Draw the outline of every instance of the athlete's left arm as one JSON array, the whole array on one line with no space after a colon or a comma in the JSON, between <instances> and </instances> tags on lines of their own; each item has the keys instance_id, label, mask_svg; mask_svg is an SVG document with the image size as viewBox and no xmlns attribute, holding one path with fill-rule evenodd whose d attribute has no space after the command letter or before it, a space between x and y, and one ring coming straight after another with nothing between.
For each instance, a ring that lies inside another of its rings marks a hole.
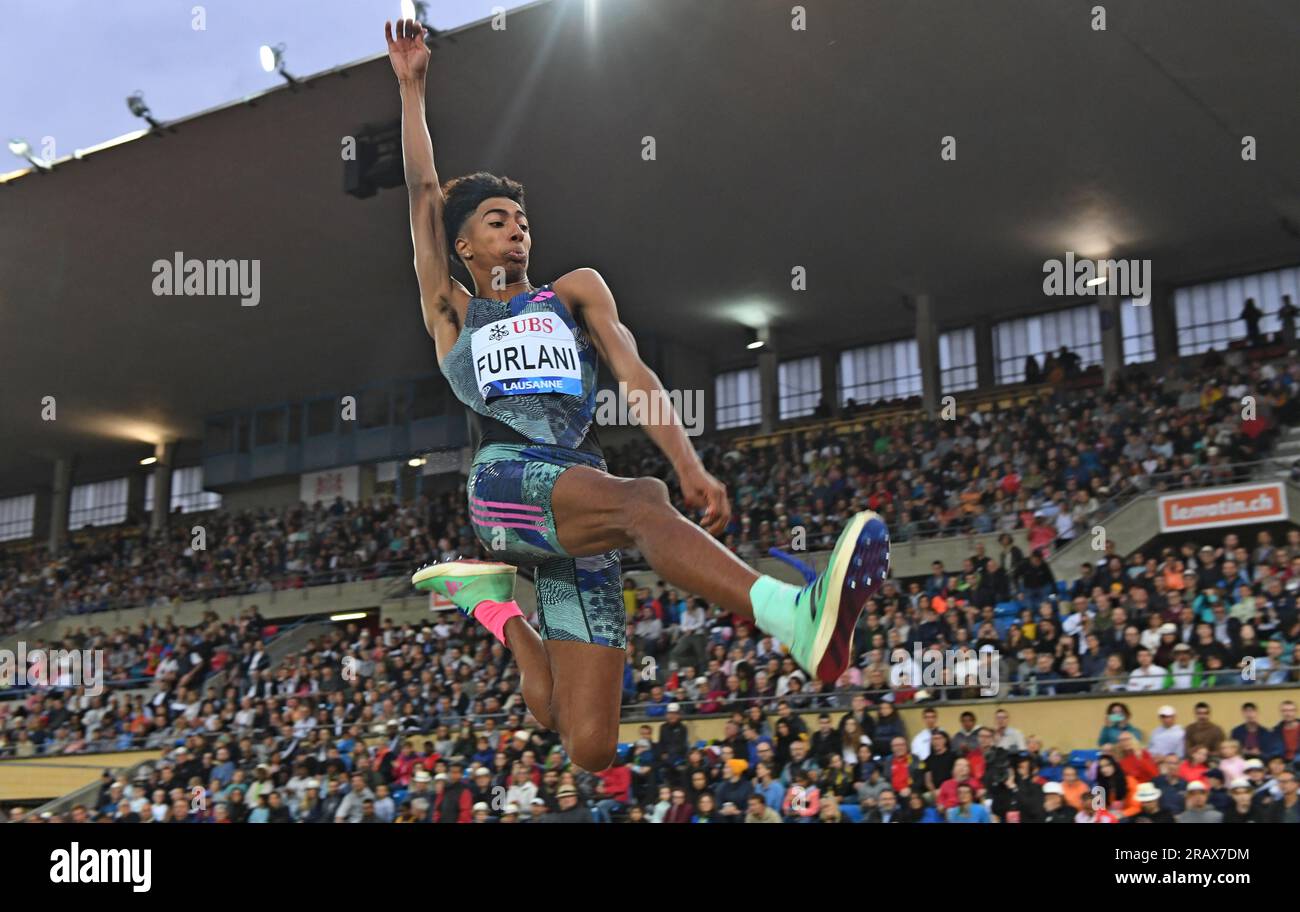
<instances>
[{"instance_id":1,"label":"athlete's left arm","mask_svg":"<svg viewBox=\"0 0 1300 912\"><path fill-rule=\"evenodd\" d=\"M554 285L561 297L582 320L600 355L618 381L626 384L629 394L639 390L648 402L655 398L668 408L659 410L659 415L669 415L668 419L644 425L647 433L672 464L687 505L706 510L700 524L715 535L725 528L730 518L730 509L725 487L704 468L659 377L641 359L634 336L620 320L613 295L601 275L593 269L583 268L567 274Z\"/></svg>"}]
</instances>

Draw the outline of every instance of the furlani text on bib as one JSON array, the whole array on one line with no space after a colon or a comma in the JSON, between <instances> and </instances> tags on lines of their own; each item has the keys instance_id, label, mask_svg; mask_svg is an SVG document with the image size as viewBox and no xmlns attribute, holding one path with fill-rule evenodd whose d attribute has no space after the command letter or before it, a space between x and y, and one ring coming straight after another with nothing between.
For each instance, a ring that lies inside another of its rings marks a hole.
<instances>
[{"instance_id":1,"label":"furlani text on bib","mask_svg":"<svg viewBox=\"0 0 1300 912\"><path fill-rule=\"evenodd\" d=\"M579 396L583 394L581 365L573 332L560 317L552 313L526 313L486 324L473 331L471 338L471 351L477 383L485 401L502 396L531 394L556 393Z\"/></svg>"}]
</instances>

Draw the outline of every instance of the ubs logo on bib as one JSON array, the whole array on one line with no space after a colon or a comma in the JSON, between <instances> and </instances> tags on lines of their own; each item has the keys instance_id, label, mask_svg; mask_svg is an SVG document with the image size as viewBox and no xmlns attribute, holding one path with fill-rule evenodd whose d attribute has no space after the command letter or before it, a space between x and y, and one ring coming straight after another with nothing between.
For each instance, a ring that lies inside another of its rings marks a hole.
<instances>
[{"instance_id":1,"label":"ubs logo on bib","mask_svg":"<svg viewBox=\"0 0 1300 912\"><path fill-rule=\"evenodd\" d=\"M471 338L471 347L476 379L485 400L512 395L556 393L579 396L583 394L581 364L579 360L577 342L570 327L554 313L523 314L490 323L475 330Z\"/></svg>"}]
</instances>

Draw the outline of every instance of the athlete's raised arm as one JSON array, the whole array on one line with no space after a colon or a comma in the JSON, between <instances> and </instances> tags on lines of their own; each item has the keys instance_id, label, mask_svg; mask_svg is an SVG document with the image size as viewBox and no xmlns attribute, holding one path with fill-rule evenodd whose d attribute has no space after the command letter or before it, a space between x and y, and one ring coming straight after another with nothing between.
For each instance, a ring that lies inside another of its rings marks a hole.
<instances>
[{"instance_id":1,"label":"athlete's raised arm","mask_svg":"<svg viewBox=\"0 0 1300 912\"><path fill-rule=\"evenodd\" d=\"M618 381L627 384L628 392L640 391L648 400L655 396L667 406L671 419L645 425L646 432L672 464L684 497L690 507L706 510L700 524L711 533L717 534L725 528L730 518L730 509L725 486L705 469L689 439L659 377L640 358L634 336L620 320L613 296L602 276L592 268L580 268L556 281L556 288L566 302L571 302L581 317L600 355Z\"/></svg>"},{"instance_id":2,"label":"athlete's raised arm","mask_svg":"<svg viewBox=\"0 0 1300 912\"><path fill-rule=\"evenodd\" d=\"M402 106L402 143L405 178L410 200L410 214L415 266L420 289L423 318L427 331L437 342L439 326L444 327L444 336L453 340L459 329L456 305L466 303L470 296L464 287L452 277L442 215L444 199L434 162L432 144L426 121L425 86L430 53L425 43L425 28L415 20L403 19L396 22L396 35L392 23L385 22L385 33L390 61L398 80Z\"/></svg>"}]
</instances>

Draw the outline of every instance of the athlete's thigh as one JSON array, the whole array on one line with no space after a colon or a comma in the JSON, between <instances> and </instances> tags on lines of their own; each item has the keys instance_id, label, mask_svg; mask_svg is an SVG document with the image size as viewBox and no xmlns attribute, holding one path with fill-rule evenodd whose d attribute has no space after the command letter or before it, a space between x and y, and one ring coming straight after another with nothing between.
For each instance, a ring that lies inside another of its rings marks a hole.
<instances>
[{"instance_id":1,"label":"athlete's thigh","mask_svg":"<svg viewBox=\"0 0 1300 912\"><path fill-rule=\"evenodd\" d=\"M628 487L634 480L617 477L591 466L573 466L564 470L555 483L552 493L552 507L558 540L569 555L592 555L629 546L631 542L625 531L625 505L628 501Z\"/></svg>"},{"instance_id":2,"label":"athlete's thigh","mask_svg":"<svg viewBox=\"0 0 1300 912\"><path fill-rule=\"evenodd\" d=\"M625 649L566 640L550 639L543 642L550 660L553 685L551 706L559 726L571 737L616 743L622 698L622 681L626 660Z\"/></svg>"},{"instance_id":3,"label":"athlete's thigh","mask_svg":"<svg viewBox=\"0 0 1300 912\"><path fill-rule=\"evenodd\" d=\"M626 642L626 611L622 595L621 566L618 551L612 550L598 555L574 558L552 558L537 564L534 579L540 634L544 641L574 642L608 648L621 654Z\"/></svg>"},{"instance_id":4,"label":"athlete's thigh","mask_svg":"<svg viewBox=\"0 0 1300 912\"><path fill-rule=\"evenodd\" d=\"M547 560L536 567L535 586L540 630L552 669L552 708L561 730L585 744L602 743L616 738L625 662L626 614L621 592L621 569L617 550L597 556Z\"/></svg>"}]
</instances>

